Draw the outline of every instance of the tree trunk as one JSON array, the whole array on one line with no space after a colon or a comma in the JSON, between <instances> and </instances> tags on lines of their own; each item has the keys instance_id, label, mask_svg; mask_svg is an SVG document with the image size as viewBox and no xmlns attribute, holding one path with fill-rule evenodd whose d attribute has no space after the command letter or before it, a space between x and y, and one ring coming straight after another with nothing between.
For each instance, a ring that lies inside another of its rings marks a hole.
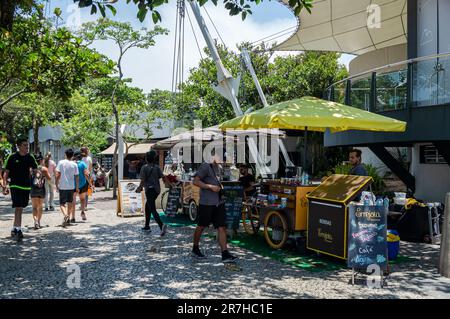
<instances>
[{"instance_id":1,"label":"tree trunk","mask_svg":"<svg viewBox=\"0 0 450 319\"><path fill-rule=\"evenodd\" d=\"M17 1L11 0L2 0L0 3L0 28L2 28L11 31L13 23L15 10L17 5Z\"/></svg>"},{"instance_id":2,"label":"tree trunk","mask_svg":"<svg viewBox=\"0 0 450 319\"><path fill-rule=\"evenodd\" d=\"M38 121L36 116L34 112L33 114L33 137L34 141L33 146L33 150L34 154L39 154L40 149L39 142L39 132L40 122Z\"/></svg>"},{"instance_id":3,"label":"tree trunk","mask_svg":"<svg viewBox=\"0 0 450 319\"><path fill-rule=\"evenodd\" d=\"M117 185L118 179L117 181L118 175L118 153L119 133L119 120L118 113L114 105L113 110L113 111L115 119L115 136L116 144L114 152L112 164L113 170L113 199L117 199ZM117 165L117 170L116 168Z\"/></svg>"}]
</instances>

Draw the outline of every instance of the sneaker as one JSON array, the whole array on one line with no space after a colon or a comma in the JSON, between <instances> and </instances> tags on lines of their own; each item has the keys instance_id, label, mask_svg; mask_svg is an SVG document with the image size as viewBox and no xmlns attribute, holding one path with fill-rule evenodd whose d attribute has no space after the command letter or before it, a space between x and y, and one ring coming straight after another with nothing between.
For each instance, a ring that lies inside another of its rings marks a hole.
<instances>
[{"instance_id":1,"label":"sneaker","mask_svg":"<svg viewBox=\"0 0 450 319\"><path fill-rule=\"evenodd\" d=\"M81 217L83 221L86 221L87 219L85 214L83 210L81 213Z\"/></svg>"},{"instance_id":2,"label":"sneaker","mask_svg":"<svg viewBox=\"0 0 450 319\"><path fill-rule=\"evenodd\" d=\"M20 241L24 238L22 231L23 230L18 230L17 233L17 240Z\"/></svg>"},{"instance_id":3,"label":"sneaker","mask_svg":"<svg viewBox=\"0 0 450 319\"><path fill-rule=\"evenodd\" d=\"M200 259L205 259L206 257L200 250L198 247L197 249L193 249L192 252L193 257Z\"/></svg>"},{"instance_id":4,"label":"sneaker","mask_svg":"<svg viewBox=\"0 0 450 319\"><path fill-rule=\"evenodd\" d=\"M148 226L144 226L146 227L141 228L141 230L149 232L151 232L151 228Z\"/></svg>"},{"instance_id":5,"label":"sneaker","mask_svg":"<svg viewBox=\"0 0 450 319\"><path fill-rule=\"evenodd\" d=\"M19 241L21 241L22 240L24 236L23 235L22 230L19 230L15 229L11 231L11 237L16 240Z\"/></svg>"},{"instance_id":6,"label":"sneaker","mask_svg":"<svg viewBox=\"0 0 450 319\"><path fill-rule=\"evenodd\" d=\"M64 227L68 226L70 222L70 218L68 216L64 216L62 224L62 227Z\"/></svg>"},{"instance_id":7,"label":"sneaker","mask_svg":"<svg viewBox=\"0 0 450 319\"><path fill-rule=\"evenodd\" d=\"M228 251L224 251L222 254L222 262L225 263L230 263L235 262L238 258L238 257L231 255Z\"/></svg>"},{"instance_id":8,"label":"sneaker","mask_svg":"<svg viewBox=\"0 0 450 319\"><path fill-rule=\"evenodd\" d=\"M167 226L165 223L162 227L161 232L161 236L164 236L166 234L167 230Z\"/></svg>"}]
</instances>

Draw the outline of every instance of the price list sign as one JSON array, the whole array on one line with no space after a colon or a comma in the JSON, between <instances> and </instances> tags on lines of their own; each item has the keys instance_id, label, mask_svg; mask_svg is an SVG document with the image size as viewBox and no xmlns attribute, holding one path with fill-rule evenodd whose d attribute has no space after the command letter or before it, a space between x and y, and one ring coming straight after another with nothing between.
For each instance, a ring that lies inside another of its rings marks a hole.
<instances>
[{"instance_id":1,"label":"price list sign","mask_svg":"<svg viewBox=\"0 0 450 319\"><path fill-rule=\"evenodd\" d=\"M386 228L387 219L386 208L382 206L365 206L349 205L348 257L348 267L358 269L367 269L368 266L377 264L382 269L387 269L387 241L386 237L387 227Z\"/></svg>"}]
</instances>

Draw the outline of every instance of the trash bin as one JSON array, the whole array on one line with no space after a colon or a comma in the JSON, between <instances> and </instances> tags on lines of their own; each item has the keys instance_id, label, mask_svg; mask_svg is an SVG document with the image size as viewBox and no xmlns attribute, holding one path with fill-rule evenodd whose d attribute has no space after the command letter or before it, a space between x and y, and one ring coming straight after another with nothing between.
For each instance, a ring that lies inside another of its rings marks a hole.
<instances>
[{"instance_id":1,"label":"trash bin","mask_svg":"<svg viewBox=\"0 0 450 319\"><path fill-rule=\"evenodd\" d=\"M395 260L397 257L399 253L400 244L400 240L399 233L395 230L388 230L387 233L387 237L388 255L388 259L391 260Z\"/></svg>"}]
</instances>

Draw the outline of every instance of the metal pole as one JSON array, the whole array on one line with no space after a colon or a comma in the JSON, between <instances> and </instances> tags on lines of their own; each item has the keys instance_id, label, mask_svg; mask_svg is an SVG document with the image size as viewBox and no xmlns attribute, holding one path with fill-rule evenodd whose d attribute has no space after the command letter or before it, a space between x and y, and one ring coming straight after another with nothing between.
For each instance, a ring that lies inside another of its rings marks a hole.
<instances>
[{"instance_id":1,"label":"metal pole","mask_svg":"<svg viewBox=\"0 0 450 319\"><path fill-rule=\"evenodd\" d=\"M307 154L307 139L308 131L307 127L305 127L304 134L304 148L303 165L303 171L306 172L307 172L306 166L307 164L306 156Z\"/></svg>"},{"instance_id":2,"label":"metal pole","mask_svg":"<svg viewBox=\"0 0 450 319\"><path fill-rule=\"evenodd\" d=\"M446 193L445 207L444 218L442 234L441 241L440 254L439 273L443 276L450 278L450 233L449 235L450 229L450 193Z\"/></svg>"}]
</instances>

